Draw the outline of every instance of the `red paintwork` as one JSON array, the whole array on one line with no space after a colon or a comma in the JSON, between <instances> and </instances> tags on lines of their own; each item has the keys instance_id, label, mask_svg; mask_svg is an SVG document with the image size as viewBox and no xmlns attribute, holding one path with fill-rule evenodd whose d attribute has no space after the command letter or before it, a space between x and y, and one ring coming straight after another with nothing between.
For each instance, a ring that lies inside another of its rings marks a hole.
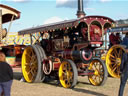
<instances>
[{"instance_id":1,"label":"red paintwork","mask_svg":"<svg viewBox=\"0 0 128 96\"><path fill-rule=\"evenodd\" d=\"M115 21L108 17L102 16L87 16L80 19L81 22L84 22L88 25L92 23L94 21L96 21L103 25L107 23L110 23L111 24L115 22Z\"/></svg>"},{"instance_id":2,"label":"red paintwork","mask_svg":"<svg viewBox=\"0 0 128 96\"><path fill-rule=\"evenodd\" d=\"M80 73L79 71L78 76L83 76L94 75L94 72L84 72L86 73L82 72Z\"/></svg>"},{"instance_id":3,"label":"red paintwork","mask_svg":"<svg viewBox=\"0 0 128 96\"><path fill-rule=\"evenodd\" d=\"M101 46L102 42L90 42L90 44L100 44Z\"/></svg>"},{"instance_id":4,"label":"red paintwork","mask_svg":"<svg viewBox=\"0 0 128 96\"><path fill-rule=\"evenodd\" d=\"M60 59L59 58L55 58L53 64L53 70L58 70L61 63Z\"/></svg>"},{"instance_id":5,"label":"red paintwork","mask_svg":"<svg viewBox=\"0 0 128 96\"><path fill-rule=\"evenodd\" d=\"M54 63L54 69L53 67L54 70L58 70L61 63Z\"/></svg>"},{"instance_id":6,"label":"red paintwork","mask_svg":"<svg viewBox=\"0 0 128 96\"><path fill-rule=\"evenodd\" d=\"M72 52L71 54L72 50L70 49L65 49L64 52L64 56L62 56L66 59L72 59Z\"/></svg>"}]
</instances>

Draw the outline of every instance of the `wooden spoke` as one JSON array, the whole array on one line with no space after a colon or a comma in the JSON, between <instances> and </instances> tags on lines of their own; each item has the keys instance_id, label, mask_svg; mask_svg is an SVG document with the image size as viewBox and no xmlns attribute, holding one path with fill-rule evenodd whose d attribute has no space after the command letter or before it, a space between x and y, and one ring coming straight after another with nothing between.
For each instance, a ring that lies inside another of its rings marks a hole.
<instances>
[{"instance_id":1,"label":"wooden spoke","mask_svg":"<svg viewBox=\"0 0 128 96\"><path fill-rule=\"evenodd\" d=\"M27 59L31 59L31 56L28 54L25 55L29 58Z\"/></svg>"},{"instance_id":2,"label":"wooden spoke","mask_svg":"<svg viewBox=\"0 0 128 96\"><path fill-rule=\"evenodd\" d=\"M110 56L110 57L114 58L116 57L111 54L110 55Z\"/></svg>"},{"instance_id":3,"label":"wooden spoke","mask_svg":"<svg viewBox=\"0 0 128 96\"><path fill-rule=\"evenodd\" d=\"M110 58L110 60L115 62L116 60L116 58Z\"/></svg>"},{"instance_id":4,"label":"wooden spoke","mask_svg":"<svg viewBox=\"0 0 128 96\"><path fill-rule=\"evenodd\" d=\"M117 49L114 49L114 53L116 58L118 57L118 54Z\"/></svg>"},{"instance_id":5,"label":"wooden spoke","mask_svg":"<svg viewBox=\"0 0 128 96\"><path fill-rule=\"evenodd\" d=\"M117 68L116 66L113 70L112 68L112 72L114 72Z\"/></svg>"},{"instance_id":6,"label":"wooden spoke","mask_svg":"<svg viewBox=\"0 0 128 96\"><path fill-rule=\"evenodd\" d=\"M109 66L115 64L115 62L109 62Z\"/></svg>"},{"instance_id":7,"label":"wooden spoke","mask_svg":"<svg viewBox=\"0 0 128 96\"><path fill-rule=\"evenodd\" d=\"M118 58L119 56L121 59L122 54L122 50L119 50Z\"/></svg>"},{"instance_id":8,"label":"wooden spoke","mask_svg":"<svg viewBox=\"0 0 128 96\"><path fill-rule=\"evenodd\" d=\"M112 67L113 70L116 66L117 68L117 64L114 64Z\"/></svg>"}]
</instances>

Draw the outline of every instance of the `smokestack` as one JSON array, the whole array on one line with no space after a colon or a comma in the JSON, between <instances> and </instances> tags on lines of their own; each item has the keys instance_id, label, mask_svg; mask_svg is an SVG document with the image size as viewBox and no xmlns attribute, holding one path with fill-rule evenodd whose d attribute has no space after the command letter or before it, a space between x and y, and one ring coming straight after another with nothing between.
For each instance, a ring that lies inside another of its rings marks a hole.
<instances>
[{"instance_id":1,"label":"smokestack","mask_svg":"<svg viewBox=\"0 0 128 96\"><path fill-rule=\"evenodd\" d=\"M83 10L83 0L78 0L78 10L76 16L77 14L77 18L81 18L85 16L86 15Z\"/></svg>"}]
</instances>

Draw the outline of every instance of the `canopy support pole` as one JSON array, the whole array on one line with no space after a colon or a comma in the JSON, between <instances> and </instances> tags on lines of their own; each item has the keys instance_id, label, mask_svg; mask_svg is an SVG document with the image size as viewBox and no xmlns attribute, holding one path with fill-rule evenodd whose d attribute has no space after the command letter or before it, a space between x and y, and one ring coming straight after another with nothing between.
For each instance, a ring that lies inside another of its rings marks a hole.
<instances>
[{"instance_id":1,"label":"canopy support pole","mask_svg":"<svg viewBox=\"0 0 128 96\"><path fill-rule=\"evenodd\" d=\"M0 10L0 43L2 43L2 10Z\"/></svg>"},{"instance_id":2,"label":"canopy support pole","mask_svg":"<svg viewBox=\"0 0 128 96\"><path fill-rule=\"evenodd\" d=\"M13 13L11 20L11 21L8 28L6 38L5 42L9 40L7 40L8 38L8 34L10 30L12 23L12 22L14 18L14 14Z\"/></svg>"},{"instance_id":3,"label":"canopy support pole","mask_svg":"<svg viewBox=\"0 0 128 96\"><path fill-rule=\"evenodd\" d=\"M88 26L88 41L90 41L90 23Z\"/></svg>"}]
</instances>

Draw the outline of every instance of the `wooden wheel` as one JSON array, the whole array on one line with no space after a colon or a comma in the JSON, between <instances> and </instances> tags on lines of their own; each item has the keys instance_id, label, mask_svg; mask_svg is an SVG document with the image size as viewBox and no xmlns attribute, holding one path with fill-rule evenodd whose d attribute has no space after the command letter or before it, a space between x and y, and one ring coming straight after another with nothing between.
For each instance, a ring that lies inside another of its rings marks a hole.
<instances>
[{"instance_id":1,"label":"wooden wheel","mask_svg":"<svg viewBox=\"0 0 128 96\"><path fill-rule=\"evenodd\" d=\"M115 45L111 47L107 53L106 58L106 63L107 69L110 75L113 77L119 78L120 76L119 72L120 74L120 68L121 60L123 52L125 52L125 50L123 46L119 45Z\"/></svg>"},{"instance_id":2,"label":"wooden wheel","mask_svg":"<svg viewBox=\"0 0 128 96\"><path fill-rule=\"evenodd\" d=\"M88 78L91 84L97 86L103 85L107 79L108 74L107 69L105 65L102 60L98 58L94 58L90 64L89 69L89 70L93 70L94 72L94 74L93 75L89 75Z\"/></svg>"},{"instance_id":3,"label":"wooden wheel","mask_svg":"<svg viewBox=\"0 0 128 96\"><path fill-rule=\"evenodd\" d=\"M40 51L41 52L40 48L36 45L32 45L34 46L30 46L26 47L23 53L22 58L22 71L24 78L26 81L27 82L42 82L44 76L41 74L43 74L41 68L42 65L41 64L42 60L41 59L40 53L41 55Z\"/></svg>"},{"instance_id":4,"label":"wooden wheel","mask_svg":"<svg viewBox=\"0 0 128 96\"><path fill-rule=\"evenodd\" d=\"M65 88L72 88L76 85L77 81L78 74L76 66L73 61L69 60L64 60L61 64L59 68L59 78L61 85Z\"/></svg>"}]
</instances>

